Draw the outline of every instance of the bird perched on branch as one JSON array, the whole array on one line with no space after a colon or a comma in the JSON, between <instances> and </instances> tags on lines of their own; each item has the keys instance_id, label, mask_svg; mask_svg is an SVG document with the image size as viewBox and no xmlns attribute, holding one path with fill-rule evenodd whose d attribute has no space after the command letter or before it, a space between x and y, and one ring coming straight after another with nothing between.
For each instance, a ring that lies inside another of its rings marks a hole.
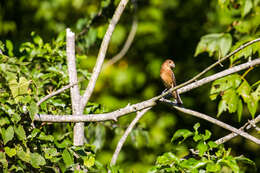
<instances>
[{"instance_id":1,"label":"bird perched on branch","mask_svg":"<svg viewBox=\"0 0 260 173\"><path fill-rule=\"evenodd\" d=\"M161 64L160 76L166 88L169 89L176 86L176 82L174 74L172 70L174 67L175 69L175 64L172 60L168 59L167 60L166 59L162 65ZM177 104L183 104L183 103L177 91L176 90L172 92L173 99L174 98L175 98L177 102Z\"/></svg>"}]
</instances>

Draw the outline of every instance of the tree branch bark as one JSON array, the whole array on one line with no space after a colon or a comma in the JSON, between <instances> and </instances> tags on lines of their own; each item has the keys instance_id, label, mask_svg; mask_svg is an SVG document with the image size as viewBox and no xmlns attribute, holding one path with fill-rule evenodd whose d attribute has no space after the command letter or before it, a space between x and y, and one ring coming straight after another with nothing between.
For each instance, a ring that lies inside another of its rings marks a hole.
<instances>
[{"instance_id":1,"label":"tree branch bark","mask_svg":"<svg viewBox=\"0 0 260 173\"><path fill-rule=\"evenodd\" d=\"M249 134L243 131L233 127L223 122L213 118L205 114L203 114L199 112L185 108L181 107L175 105L175 102L173 105L172 101L165 99L161 98L160 101L170 104L176 109L184 113L194 116L198 118L203 119L221 127L239 135L251 141L252 141L257 144L260 145L260 140Z\"/></svg>"},{"instance_id":2,"label":"tree branch bark","mask_svg":"<svg viewBox=\"0 0 260 173\"><path fill-rule=\"evenodd\" d=\"M137 18L135 16L133 20L132 26L127 39L121 51L113 57L106 63L105 62L104 68L108 67L108 66L112 65L118 61L123 58L129 49L133 41L137 30L138 24Z\"/></svg>"},{"instance_id":3,"label":"tree branch bark","mask_svg":"<svg viewBox=\"0 0 260 173\"><path fill-rule=\"evenodd\" d=\"M70 90L72 106L72 109L73 115L78 115L83 113L84 112L80 110L80 97L79 90L77 82L78 81L77 78L76 63L75 54L75 35L69 28L67 29L66 30L66 44L67 60L68 66L69 80L71 85L73 85ZM80 146L84 144L84 123L80 122L81 123L76 123L74 127L74 138L73 142L75 146Z\"/></svg>"},{"instance_id":4,"label":"tree branch bark","mask_svg":"<svg viewBox=\"0 0 260 173\"><path fill-rule=\"evenodd\" d=\"M246 123L240 128L238 129L241 130L241 131L245 129L247 129L247 130L253 127L252 123L253 124L258 124L256 123L260 122L260 115L258 115L255 119L251 120L248 121L251 121ZM222 144L232 139L237 136L239 135L237 134L233 132L234 133L231 133L215 141L215 143L220 144Z\"/></svg>"},{"instance_id":5,"label":"tree branch bark","mask_svg":"<svg viewBox=\"0 0 260 173\"><path fill-rule=\"evenodd\" d=\"M117 144L117 146L114 153L110 163L111 166L116 164L117 159L122 147L131 131L132 131L133 128L136 124L147 111L151 109L151 107L149 108L143 109L143 110L139 112L138 111L136 116L130 124L121 138Z\"/></svg>"},{"instance_id":6,"label":"tree branch bark","mask_svg":"<svg viewBox=\"0 0 260 173\"><path fill-rule=\"evenodd\" d=\"M93 91L98 77L101 70L108 47L111 37L115 27L119 20L122 14L122 13L126 6L128 2L128 0L121 0L111 20L109 25L102 42L101 45L98 55L97 61L95 67L94 67L92 75L86 90L81 100L81 109L84 109L91 96Z\"/></svg>"},{"instance_id":7,"label":"tree branch bark","mask_svg":"<svg viewBox=\"0 0 260 173\"><path fill-rule=\"evenodd\" d=\"M34 120L37 121L58 122L78 122L97 121L116 120L117 118L126 114L127 114L141 110L145 108L151 107L156 105L156 101L163 97L170 91L172 91L178 87L179 86L177 86L162 94L145 101L133 105L129 105L125 107L109 113L84 115L82 114L74 116L75 115L39 115L35 115ZM215 80L231 74L245 69L249 67L254 66L258 64L260 64L260 58L257 59L237 66L236 66L218 73L211 76L207 77L183 87L183 88L178 89L178 94L184 93L200 86Z\"/></svg>"}]
</instances>

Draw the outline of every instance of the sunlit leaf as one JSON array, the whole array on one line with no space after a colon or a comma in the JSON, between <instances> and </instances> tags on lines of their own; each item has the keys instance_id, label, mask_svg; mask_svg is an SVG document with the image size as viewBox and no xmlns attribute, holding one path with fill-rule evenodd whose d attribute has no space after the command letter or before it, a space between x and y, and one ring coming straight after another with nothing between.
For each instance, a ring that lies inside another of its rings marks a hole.
<instances>
[{"instance_id":1,"label":"sunlit leaf","mask_svg":"<svg viewBox=\"0 0 260 173\"><path fill-rule=\"evenodd\" d=\"M194 56L196 56L201 53L206 52L210 53L209 54L209 56L213 56L214 53L216 53L221 57L226 55L229 51L231 47L232 43L232 38L230 34L226 33L213 33L215 34L210 34L203 36L197 46L196 51Z\"/></svg>"},{"instance_id":2,"label":"sunlit leaf","mask_svg":"<svg viewBox=\"0 0 260 173\"><path fill-rule=\"evenodd\" d=\"M62 157L64 162L66 166L66 167L70 167L74 162L73 155L72 157L71 153L66 149L65 148L62 154Z\"/></svg>"}]
</instances>

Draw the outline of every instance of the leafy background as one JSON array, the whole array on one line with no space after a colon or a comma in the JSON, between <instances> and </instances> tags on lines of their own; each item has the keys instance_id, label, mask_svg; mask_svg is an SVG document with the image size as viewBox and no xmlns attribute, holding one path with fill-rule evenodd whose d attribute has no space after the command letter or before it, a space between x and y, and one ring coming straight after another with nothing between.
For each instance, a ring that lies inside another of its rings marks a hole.
<instances>
[{"instance_id":1,"label":"leafy background","mask_svg":"<svg viewBox=\"0 0 260 173\"><path fill-rule=\"evenodd\" d=\"M65 0L41 1L10 0L0 2L0 49L5 53L1 57L0 65L1 97L0 120L1 128L0 157L1 167L10 171L28 170L35 171L39 168L43 171L71 170L76 168L105 170L110 161L118 140L131 120L134 118L134 114L120 118L119 122L85 123L86 146L80 147L72 147L72 123L54 124L34 122L36 128L31 128L31 119L34 113L71 114L71 105L68 91L54 97L41 105L38 110L36 103L39 99L50 92L60 88L68 83L64 36L66 27L70 27L77 35L76 44L78 75L81 82L82 92L86 86L96 59L97 53L110 19L119 1L102 0L102 1ZM130 49L124 58L114 65L103 69L96 85L94 94L84 113L97 113L111 111L152 97L161 93L164 88L159 78L159 71L161 63L168 58L172 58L176 62L175 75L179 84L189 79L221 57L245 43L259 36L260 7L258 0L241 0L237 1L221 0L216 1L190 0L151 0L147 1L130 1L113 34L106 58L107 61L120 51L129 32L135 16L138 20L138 27L135 39ZM165 164L158 156L170 151L180 158L187 155L189 145L184 143L178 144L171 142L171 138L178 129L186 129L193 131L192 126L199 121L202 129L209 129L212 134L211 140L217 139L229 133L219 127L178 112L163 104L159 104L144 116L128 138L118 159L119 167L126 171L147 172L153 165L157 165L156 169ZM241 72L213 82L181 96L185 107L199 111L218 118L223 121L236 127L240 127L245 122L259 113L259 68L254 68L247 73ZM231 148L231 154L235 156L243 155L254 161L256 165L260 165L259 146L242 138L238 137L224 145ZM209 75L250 59L257 58L259 54L259 43L255 43L234 56L226 63L207 73ZM257 171L250 166L249 171Z\"/></svg>"}]
</instances>

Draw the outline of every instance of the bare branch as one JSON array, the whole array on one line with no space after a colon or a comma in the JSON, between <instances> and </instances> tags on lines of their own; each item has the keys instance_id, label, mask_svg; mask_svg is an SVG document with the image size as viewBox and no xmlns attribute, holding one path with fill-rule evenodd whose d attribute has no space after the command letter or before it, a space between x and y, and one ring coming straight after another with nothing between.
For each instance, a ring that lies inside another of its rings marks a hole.
<instances>
[{"instance_id":1,"label":"bare branch","mask_svg":"<svg viewBox=\"0 0 260 173\"><path fill-rule=\"evenodd\" d=\"M99 114L77 115L56 115L36 114L34 117L35 122L36 121L55 122L90 122L105 121L112 120L117 121L117 119L121 116L131 113L136 112L140 110L154 106L156 103L151 100L147 100L140 103L135 104L130 106L131 105L128 105L125 107L112 112Z\"/></svg>"},{"instance_id":2,"label":"bare branch","mask_svg":"<svg viewBox=\"0 0 260 173\"><path fill-rule=\"evenodd\" d=\"M254 125L257 124L259 121L260 123L260 115L258 115L255 119L251 120L249 120L251 121L246 123L240 128L238 129L241 130L241 131L245 129L247 129L247 130L253 127L253 123ZM237 136L239 136L235 133L231 133L215 141L215 143L220 144L222 144L232 139Z\"/></svg>"},{"instance_id":3,"label":"bare branch","mask_svg":"<svg viewBox=\"0 0 260 173\"><path fill-rule=\"evenodd\" d=\"M35 115L34 120L38 121L59 122L78 122L97 121L114 120L123 115L138 111L148 107L151 107L156 105L156 101L165 96L168 91L158 96L154 97L150 99L130 106L129 105L124 108L109 113L99 114L79 115L75 116L69 115L62 115L60 116L56 115ZM188 85L182 88L178 89L178 93L184 93L198 87L202 85L223 77L230 74L246 69L246 68L260 64L260 58L257 59L240 65L239 65L218 73L195 82ZM178 86L171 89L170 88L171 91L178 87Z\"/></svg>"},{"instance_id":4,"label":"bare branch","mask_svg":"<svg viewBox=\"0 0 260 173\"><path fill-rule=\"evenodd\" d=\"M111 166L116 164L117 159L122 147L131 131L132 131L133 128L136 124L147 111L151 109L152 108L146 108L139 112L138 111L136 116L130 124L121 138L117 144L117 146L110 163Z\"/></svg>"},{"instance_id":5,"label":"bare branch","mask_svg":"<svg viewBox=\"0 0 260 173\"><path fill-rule=\"evenodd\" d=\"M74 115L82 114L83 111L80 110L80 97L79 90L77 82L78 81L77 78L76 63L75 54L75 35L69 28L67 29L66 30L66 44L67 60L68 66L69 80L71 85L73 85L70 90L71 96L72 107L72 111ZM76 123L74 127L74 139L73 141L75 146L80 146L84 144L84 123Z\"/></svg>"},{"instance_id":6,"label":"bare branch","mask_svg":"<svg viewBox=\"0 0 260 173\"><path fill-rule=\"evenodd\" d=\"M137 30L138 24L138 22L136 16L133 20L132 26L130 32L126 41L121 51L116 55L109 60L104 66L105 66L104 68L108 67L108 66L112 65L118 61L125 56L125 55L129 49L133 41Z\"/></svg>"},{"instance_id":7,"label":"bare branch","mask_svg":"<svg viewBox=\"0 0 260 173\"><path fill-rule=\"evenodd\" d=\"M128 2L128 0L121 0L111 20L109 25L102 42L101 45L98 55L97 61L95 66L90 80L86 90L81 100L81 109L83 110L85 106L90 98L94 89L96 82L97 79L101 70L108 47L111 37L115 27L119 20L123 11L125 8Z\"/></svg>"},{"instance_id":8,"label":"bare branch","mask_svg":"<svg viewBox=\"0 0 260 173\"><path fill-rule=\"evenodd\" d=\"M61 93L66 90L79 83L77 81L76 83L70 84L67 85L62 88L58 89L58 90L53 92L46 96L45 96L42 98L37 102L37 106L38 106L45 101L50 98L60 93Z\"/></svg>"},{"instance_id":9,"label":"bare branch","mask_svg":"<svg viewBox=\"0 0 260 173\"><path fill-rule=\"evenodd\" d=\"M243 131L233 127L223 122L213 118L205 114L200 113L193 110L187 109L188 108L179 107L174 104L173 105L171 100L167 100L162 98L160 101L170 104L176 109L184 113L194 116L198 118L203 119L221 127L226 129L239 135L254 142L259 145L260 145L260 140L249 134Z\"/></svg>"}]
</instances>

